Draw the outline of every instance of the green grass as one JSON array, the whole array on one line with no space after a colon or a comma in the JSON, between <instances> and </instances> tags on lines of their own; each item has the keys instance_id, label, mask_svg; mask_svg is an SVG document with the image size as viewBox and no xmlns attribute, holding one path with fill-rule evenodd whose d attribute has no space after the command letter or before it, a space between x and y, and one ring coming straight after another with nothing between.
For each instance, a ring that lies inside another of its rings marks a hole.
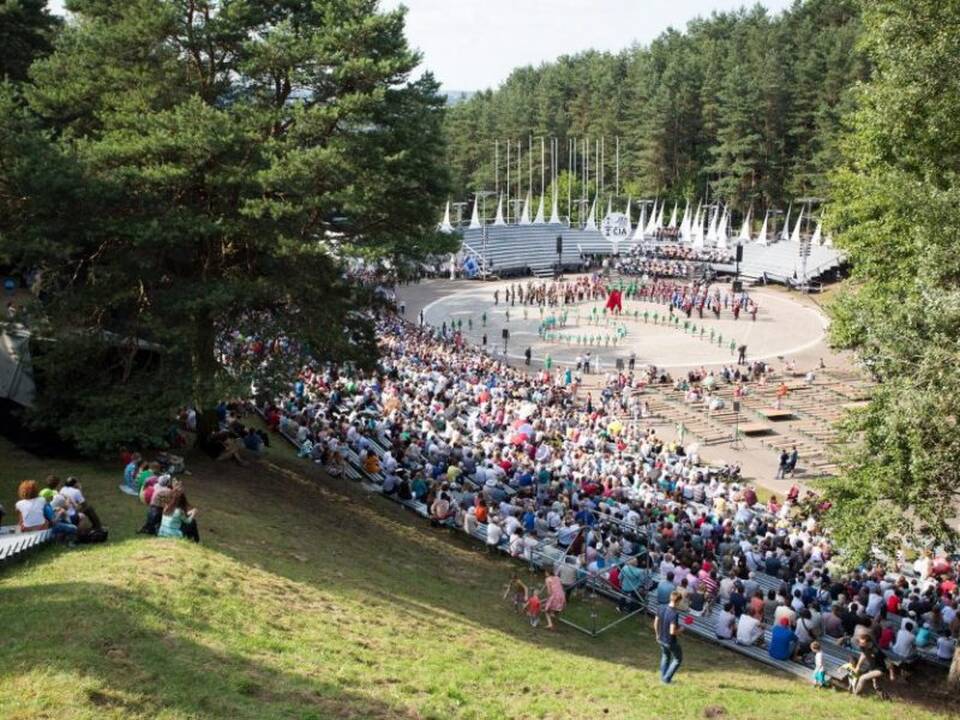
<instances>
[{"instance_id":1,"label":"green grass","mask_svg":"<svg viewBox=\"0 0 960 720\"><path fill-rule=\"evenodd\" d=\"M0 496L9 509L18 480L54 472L79 474L88 495L111 528L110 543L77 549L46 548L0 573L0 706L4 720L31 718L596 718L702 718L707 708L723 708L726 718L873 718L894 716L896 706L833 692L816 692L807 685L690 638L685 641L686 658L676 686L664 689L657 680L658 656L648 618L628 620L596 640L563 626L555 633L533 628L500 598L514 565L505 559L487 557L457 533L434 531L405 511L344 481L326 479L310 465L294 463L278 449L276 462L243 469L190 456L189 498L199 508L203 545L135 536L143 515L140 505L116 490L119 469L35 458L0 440ZM900 708L914 718L944 717L922 708Z\"/></svg>"}]
</instances>

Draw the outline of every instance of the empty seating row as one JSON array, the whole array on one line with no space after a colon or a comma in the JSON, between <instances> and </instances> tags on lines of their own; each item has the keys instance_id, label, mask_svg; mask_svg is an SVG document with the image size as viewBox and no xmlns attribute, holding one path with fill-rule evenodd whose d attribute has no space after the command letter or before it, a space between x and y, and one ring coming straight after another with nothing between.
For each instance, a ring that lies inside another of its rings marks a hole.
<instances>
[{"instance_id":1,"label":"empty seating row","mask_svg":"<svg viewBox=\"0 0 960 720\"><path fill-rule=\"evenodd\" d=\"M0 528L0 563L6 563L22 557L29 551L52 540L52 530L44 530L32 532L18 532L14 526Z\"/></svg>"}]
</instances>

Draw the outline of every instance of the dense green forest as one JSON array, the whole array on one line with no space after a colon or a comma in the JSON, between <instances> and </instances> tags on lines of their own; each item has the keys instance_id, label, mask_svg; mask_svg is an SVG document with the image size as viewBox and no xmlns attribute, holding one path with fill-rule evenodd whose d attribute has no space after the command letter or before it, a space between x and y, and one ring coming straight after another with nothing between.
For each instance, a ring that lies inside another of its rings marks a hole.
<instances>
[{"instance_id":1,"label":"dense green forest","mask_svg":"<svg viewBox=\"0 0 960 720\"><path fill-rule=\"evenodd\" d=\"M591 178L596 177L595 142L604 137L604 194L616 192L615 139L620 143L619 195L720 199L735 208L779 206L800 197L825 197L828 171L838 163L841 119L851 108L852 86L869 75L869 63L857 45L861 30L860 14L855 0L798 0L790 10L774 16L760 6L691 21L684 32L669 29L648 47L633 47L616 54L589 52L540 66L519 68L496 90L483 92L449 109L446 120L447 158L453 177L453 197L465 199L477 190L495 187L494 144L500 142L500 182L503 189L506 140L513 140L512 175L516 173L516 143L522 142L522 193L528 190L527 146L532 136L534 150L533 193L540 193L539 137L546 137L549 157L550 136L557 138L561 214L566 214L567 186L562 176L570 165L569 140L578 137L579 164L586 138L590 141ZM576 180L572 192L574 199L585 190ZM585 195L593 196L595 182L592 178Z\"/></svg>"}]
</instances>

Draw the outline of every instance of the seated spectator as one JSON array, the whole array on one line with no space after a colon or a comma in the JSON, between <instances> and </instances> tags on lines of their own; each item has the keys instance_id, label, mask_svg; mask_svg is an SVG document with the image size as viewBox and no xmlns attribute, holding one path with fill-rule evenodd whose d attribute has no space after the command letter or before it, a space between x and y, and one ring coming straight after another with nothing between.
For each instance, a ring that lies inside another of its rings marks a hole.
<instances>
[{"instance_id":1,"label":"seated spectator","mask_svg":"<svg viewBox=\"0 0 960 720\"><path fill-rule=\"evenodd\" d=\"M243 443L246 450L256 456L262 455L264 451L264 444L263 439L259 433L253 428L248 428L243 438Z\"/></svg>"},{"instance_id":2,"label":"seated spectator","mask_svg":"<svg viewBox=\"0 0 960 720\"><path fill-rule=\"evenodd\" d=\"M858 696L869 682L876 684L876 680L884 675L879 654L869 638L863 638L858 643L860 652L849 679L851 686L851 691Z\"/></svg>"},{"instance_id":3,"label":"seated spectator","mask_svg":"<svg viewBox=\"0 0 960 720\"><path fill-rule=\"evenodd\" d=\"M45 519L55 538L65 540L72 547L75 542L78 532L78 527L69 521L69 514L68 501L61 495L57 495L54 499L55 503L48 503L44 501L43 511Z\"/></svg>"},{"instance_id":4,"label":"seated spectator","mask_svg":"<svg viewBox=\"0 0 960 720\"><path fill-rule=\"evenodd\" d=\"M809 653L813 642L819 638L820 631L817 625L813 620L811 610L807 608L803 608L799 613L795 632L798 639L797 642L796 653L797 657L801 658Z\"/></svg>"},{"instance_id":5,"label":"seated spectator","mask_svg":"<svg viewBox=\"0 0 960 720\"><path fill-rule=\"evenodd\" d=\"M25 480L18 486L18 495L19 499L15 506L18 516L18 527L20 532L32 532L46 529L49 527L45 512L46 500L39 495L38 482L31 480Z\"/></svg>"},{"instance_id":6,"label":"seated spectator","mask_svg":"<svg viewBox=\"0 0 960 720\"><path fill-rule=\"evenodd\" d=\"M164 509L171 498L173 492L171 476L163 473L157 480L152 492L148 507L145 523L137 533L142 534L157 535L159 531Z\"/></svg>"},{"instance_id":7,"label":"seated spectator","mask_svg":"<svg viewBox=\"0 0 960 720\"><path fill-rule=\"evenodd\" d=\"M737 628L737 619L733 612L733 607L731 603L727 601L717 616L715 629L715 633L718 639L724 640L728 640L732 639Z\"/></svg>"},{"instance_id":8,"label":"seated spectator","mask_svg":"<svg viewBox=\"0 0 960 720\"><path fill-rule=\"evenodd\" d=\"M902 659L912 659L916 654L916 646L915 637L913 633L914 626L912 621L904 620L896 635L896 639L892 647L892 652Z\"/></svg>"},{"instance_id":9,"label":"seated spectator","mask_svg":"<svg viewBox=\"0 0 960 720\"><path fill-rule=\"evenodd\" d=\"M740 616L737 625L737 629L736 640L737 644L748 646L755 645L762 646L763 642L764 626L757 619L746 613Z\"/></svg>"},{"instance_id":10,"label":"seated spectator","mask_svg":"<svg viewBox=\"0 0 960 720\"><path fill-rule=\"evenodd\" d=\"M771 657L777 660L786 661L793 657L799 638L792 630L788 619L783 617L772 630L770 644L768 651Z\"/></svg>"},{"instance_id":11,"label":"seated spectator","mask_svg":"<svg viewBox=\"0 0 960 720\"><path fill-rule=\"evenodd\" d=\"M135 495L139 494L139 490L137 486L137 476L141 469L142 459L139 453L133 453L124 468L123 475L123 481L119 487L124 492L128 494Z\"/></svg>"},{"instance_id":12,"label":"seated spectator","mask_svg":"<svg viewBox=\"0 0 960 720\"><path fill-rule=\"evenodd\" d=\"M937 658L945 662L952 660L954 653L955 655L957 642L948 629L944 629L937 640Z\"/></svg>"},{"instance_id":13,"label":"seated spectator","mask_svg":"<svg viewBox=\"0 0 960 720\"><path fill-rule=\"evenodd\" d=\"M102 530L102 525L101 520L95 510L86 499L79 481L76 477L69 476L60 489L60 493L68 499L78 511L90 521L93 530Z\"/></svg>"},{"instance_id":14,"label":"seated spectator","mask_svg":"<svg viewBox=\"0 0 960 720\"><path fill-rule=\"evenodd\" d=\"M199 534L196 519L197 510L189 505L187 498L181 487L175 486L172 491L162 513L160 525L157 535L164 538L191 539L195 542L199 542Z\"/></svg>"}]
</instances>

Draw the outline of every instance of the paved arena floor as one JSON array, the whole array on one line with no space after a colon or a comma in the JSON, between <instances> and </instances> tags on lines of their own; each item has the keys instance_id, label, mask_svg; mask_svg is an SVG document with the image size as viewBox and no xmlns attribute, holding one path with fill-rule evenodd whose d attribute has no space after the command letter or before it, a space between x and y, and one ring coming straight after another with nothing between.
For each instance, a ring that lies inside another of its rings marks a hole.
<instances>
[{"instance_id":1,"label":"paved arena floor","mask_svg":"<svg viewBox=\"0 0 960 720\"><path fill-rule=\"evenodd\" d=\"M731 348L746 344L748 359L761 359L771 361L804 353L823 345L827 324L827 318L813 306L799 303L775 290L753 290L749 293L759 306L756 322L744 313L735 321L729 311L722 312L719 320L707 311L701 320L695 311L689 320L681 313L678 323L664 323L665 304L625 300L621 317L603 316L603 302L588 302L556 309L506 304L502 299L511 282L463 282L442 284L448 287L428 300L418 290L424 286L408 286L399 294L416 313L423 309L425 323L438 327L443 323L462 322L462 330L470 343L481 345L485 334L490 352L503 353L502 329L508 329L507 354L511 360L521 360L528 346L539 365L549 353L555 366L571 365L578 356L589 350L593 358L599 358L601 369L613 368L617 358L627 358L635 352L638 366L650 364L677 370L702 366L715 366L735 362L736 356ZM542 319L567 314L566 326L556 331L557 339L545 340L538 334ZM494 290L499 290L500 303L494 304ZM659 315L659 323L654 323L653 314Z\"/></svg>"}]
</instances>

